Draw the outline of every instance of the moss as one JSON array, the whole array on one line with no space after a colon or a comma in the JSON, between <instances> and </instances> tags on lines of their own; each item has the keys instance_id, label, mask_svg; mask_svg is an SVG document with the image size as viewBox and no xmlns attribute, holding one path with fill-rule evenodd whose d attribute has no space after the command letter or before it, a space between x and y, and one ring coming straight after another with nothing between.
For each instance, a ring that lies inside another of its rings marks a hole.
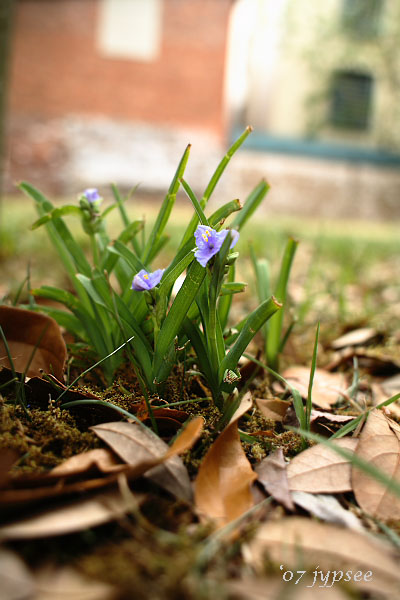
<instances>
[{"instance_id":1,"label":"moss","mask_svg":"<svg viewBox=\"0 0 400 600\"><path fill-rule=\"evenodd\" d=\"M1 400L0 409L0 448L12 448L21 456L19 462L13 467L13 474L24 472L41 472L52 468L67 458L99 446L98 438L90 432L81 432L77 427L74 417L67 410L62 410L51 402L47 411L32 409L25 413L21 406L6 403Z\"/></svg>"}]
</instances>

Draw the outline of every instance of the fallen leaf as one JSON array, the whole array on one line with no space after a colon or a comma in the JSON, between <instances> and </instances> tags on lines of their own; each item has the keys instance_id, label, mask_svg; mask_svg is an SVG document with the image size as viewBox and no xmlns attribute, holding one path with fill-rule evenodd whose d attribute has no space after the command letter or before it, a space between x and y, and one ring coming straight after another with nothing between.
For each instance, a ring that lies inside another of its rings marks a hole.
<instances>
[{"instance_id":1,"label":"fallen leaf","mask_svg":"<svg viewBox=\"0 0 400 600\"><path fill-rule=\"evenodd\" d=\"M176 496L187 501L192 500L192 490L190 480L185 466L177 454L182 453L193 445L200 435L204 421L200 416L189 423L171 447L149 430L139 425L125 422L114 422L98 425L91 428L117 454L128 464L137 471L137 475L144 475L160 485Z\"/></svg>"},{"instance_id":2,"label":"fallen leaf","mask_svg":"<svg viewBox=\"0 0 400 600\"><path fill-rule=\"evenodd\" d=\"M385 386L384 388L384 382L378 383L371 383L373 405L376 406L380 404L396 394L400 392L400 379L398 375L397 375L392 378L389 378L399 382L399 386L397 389L397 384L392 386L389 389ZM386 414L390 413L391 416L400 419L400 403L398 400L385 407L385 412Z\"/></svg>"},{"instance_id":3,"label":"fallen leaf","mask_svg":"<svg viewBox=\"0 0 400 600\"><path fill-rule=\"evenodd\" d=\"M341 373L332 373L322 369L316 369L315 371L312 392L312 404L323 409L329 409L337 402L343 398L347 398L347 385ZM297 389L303 398L307 398L310 373L310 368L301 366L294 366L285 370L282 375L291 385Z\"/></svg>"},{"instance_id":4,"label":"fallen leaf","mask_svg":"<svg viewBox=\"0 0 400 600\"><path fill-rule=\"evenodd\" d=\"M385 394L387 394L387 398L389 398L400 392L400 374L397 374L389 378L384 379L381 383L381 386Z\"/></svg>"},{"instance_id":5,"label":"fallen leaf","mask_svg":"<svg viewBox=\"0 0 400 600\"><path fill-rule=\"evenodd\" d=\"M350 347L336 351L333 359L325 368L328 370L335 370L340 366L347 363L352 366L354 357L357 357L358 361L359 367L374 375L386 375L399 372L400 368L400 360L396 357L383 352L381 348L363 348Z\"/></svg>"},{"instance_id":6,"label":"fallen leaf","mask_svg":"<svg viewBox=\"0 0 400 600\"><path fill-rule=\"evenodd\" d=\"M330 346L334 349L339 349L351 346L356 346L365 345L377 341L379 334L376 329L370 328L358 328L360 329L353 330L341 336L332 342L331 342Z\"/></svg>"},{"instance_id":7,"label":"fallen leaf","mask_svg":"<svg viewBox=\"0 0 400 600\"><path fill-rule=\"evenodd\" d=\"M66 566L62 567L49 566L43 568L36 574L35 583L35 592L34 600L65 600L69 599L78 600L115 600L120 597L117 589L109 584L99 581L95 581L86 577L76 570Z\"/></svg>"},{"instance_id":8,"label":"fallen leaf","mask_svg":"<svg viewBox=\"0 0 400 600\"><path fill-rule=\"evenodd\" d=\"M352 491L351 474L351 463L323 444L318 444L307 449L300 453L292 459L287 468L287 473L290 491L302 491L314 493L334 493ZM334 443L343 448L353 451L357 448L358 438L348 437L337 439Z\"/></svg>"},{"instance_id":9,"label":"fallen leaf","mask_svg":"<svg viewBox=\"0 0 400 600\"><path fill-rule=\"evenodd\" d=\"M10 515L16 512L20 513L21 509L27 509L31 505L44 500L66 496L78 493L87 492L110 485L116 482L118 477L119 472L109 474L109 475L100 474L90 477L88 473L83 473L81 478L76 481L76 475L72 475L71 479L65 477L61 477L57 474L53 475L50 471L50 474L30 475L11 479L9 487L4 489L0 490L0 506L4 515L5 509ZM121 472L125 472L127 476L134 477L137 473L129 474L129 466L121 465Z\"/></svg>"},{"instance_id":10,"label":"fallen leaf","mask_svg":"<svg viewBox=\"0 0 400 600\"><path fill-rule=\"evenodd\" d=\"M358 531L365 531L360 520L350 510L346 510L334 496L325 494L312 494L305 492L296 491L292 492L292 500L299 506L314 516L324 521L332 523L351 529Z\"/></svg>"},{"instance_id":11,"label":"fallen leaf","mask_svg":"<svg viewBox=\"0 0 400 600\"><path fill-rule=\"evenodd\" d=\"M283 420L288 409L292 403L290 402L281 400L277 398L273 398L263 399L259 398L255 400L255 401L258 408L265 418L280 422Z\"/></svg>"},{"instance_id":12,"label":"fallen leaf","mask_svg":"<svg viewBox=\"0 0 400 600\"><path fill-rule=\"evenodd\" d=\"M0 527L0 539L6 540L28 539L39 538L67 534L103 524L116 519L122 516L132 509L132 503L123 497L118 491L97 493L94 497L67 503L55 508L48 509L44 512L10 524ZM141 501L143 497L139 497L136 502Z\"/></svg>"},{"instance_id":13,"label":"fallen leaf","mask_svg":"<svg viewBox=\"0 0 400 600\"><path fill-rule=\"evenodd\" d=\"M253 498L251 492L251 484L257 476L251 467L242 447L238 431L237 421L252 405L250 392L243 397L241 404L228 425L217 438L208 451L201 463L195 484L195 501L197 510L201 518L215 520L219 528L239 517L253 506Z\"/></svg>"},{"instance_id":14,"label":"fallen leaf","mask_svg":"<svg viewBox=\"0 0 400 600\"><path fill-rule=\"evenodd\" d=\"M364 574L369 571L373 574L367 582L363 578L352 585L358 590L383 593L387 592L395 594L400 592L400 575L398 563L390 546L358 532L342 528L332 524L322 523L304 517L288 517L278 521L265 523L258 530L247 548L246 561L259 572L263 571L265 557L279 565L284 565L285 570L305 569L311 574L314 567L325 574L329 571L352 571L352 577L358 570Z\"/></svg>"},{"instance_id":15,"label":"fallen leaf","mask_svg":"<svg viewBox=\"0 0 400 600\"><path fill-rule=\"evenodd\" d=\"M0 547L0 572L1 590L0 595L3 600L26 600L33 597L34 589L35 589L33 576L22 559L16 553L9 550L4 547Z\"/></svg>"},{"instance_id":16,"label":"fallen leaf","mask_svg":"<svg viewBox=\"0 0 400 600\"><path fill-rule=\"evenodd\" d=\"M283 454L282 448L280 448L268 456L257 465L255 469L258 476L258 481L273 498L285 506L289 511L294 511L295 509L290 493L286 470L286 465Z\"/></svg>"},{"instance_id":17,"label":"fallen leaf","mask_svg":"<svg viewBox=\"0 0 400 600\"><path fill-rule=\"evenodd\" d=\"M129 480L139 477L154 467L176 454L184 451L194 443L200 434L203 424L203 419L199 417L191 421L170 447L160 440L162 447L161 455L150 457L145 454L138 460L131 464L124 464L116 465L114 470L111 464L109 470L105 467L105 461L94 459L91 453L83 453L66 461L47 474L31 475L25 475L11 479L8 483L8 487L0 490L0 505L3 511L7 508L8 514L21 510L21 505L25 508L42 500L71 495L77 493L87 492L116 483L120 473L124 473ZM187 473L184 469L186 486L183 490L188 494ZM176 491L179 491L179 483L176 483ZM119 423L111 423L110 425L116 425Z\"/></svg>"},{"instance_id":18,"label":"fallen leaf","mask_svg":"<svg viewBox=\"0 0 400 600\"><path fill-rule=\"evenodd\" d=\"M393 479L400 481L400 426L384 415L382 411L375 409L370 413L367 421L361 433L357 447L356 454L361 458L381 470ZM395 520L400 519L400 498L388 491L386 487L353 465L352 472L352 478L353 490L358 503L366 512L383 521Z\"/></svg>"},{"instance_id":19,"label":"fallen leaf","mask_svg":"<svg viewBox=\"0 0 400 600\"><path fill-rule=\"evenodd\" d=\"M7 306L0 306L0 324L4 332L16 372L24 373L33 353L33 358L26 373L28 377L40 376L42 372L53 374L62 382L65 362L67 354L66 347L60 328L54 319L45 315L31 311ZM0 338L0 365L11 368L4 343Z\"/></svg>"},{"instance_id":20,"label":"fallen leaf","mask_svg":"<svg viewBox=\"0 0 400 600\"><path fill-rule=\"evenodd\" d=\"M344 415L331 413L322 411L318 411L313 409L310 416L310 423L316 422L320 422L326 424L338 424L342 427L344 424L348 423L356 418L355 416L351 415Z\"/></svg>"},{"instance_id":21,"label":"fallen leaf","mask_svg":"<svg viewBox=\"0 0 400 600\"><path fill-rule=\"evenodd\" d=\"M248 577L238 580L231 579L227 582L226 586L233 596L233 600L320 600L322 592L323 596L323 600L349 600L347 593L339 586L324 588L323 593L320 588L313 584L313 577L311 573L309 575L305 574L297 585L295 582L299 576L295 573L292 582L287 582L277 576L259 577Z\"/></svg>"},{"instance_id":22,"label":"fallen leaf","mask_svg":"<svg viewBox=\"0 0 400 600\"><path fill-rule=\"evenodd\" d=\"M92 467L96 467L99 472L108 473L120 470L122 465L116 459L115 455L106 449L98 448L72 456L51 470L51 474L60 476L74 475L89 471Z\"/></svg>"},{"instance_id":23,"label":"fallen leaf","mask_svg":"<svg viewBox=\"0 0 400 600\"><path fill-rule=\"evenodd\" d=\"M331 434L335 432L344 425L351 422L357 417L350 415L344 415L331 413L323 411L318 411L312 408L310 416L310 424L312 430L318 433L321 431L326 433L327 431Z\"/></svg>"}]
</instances>

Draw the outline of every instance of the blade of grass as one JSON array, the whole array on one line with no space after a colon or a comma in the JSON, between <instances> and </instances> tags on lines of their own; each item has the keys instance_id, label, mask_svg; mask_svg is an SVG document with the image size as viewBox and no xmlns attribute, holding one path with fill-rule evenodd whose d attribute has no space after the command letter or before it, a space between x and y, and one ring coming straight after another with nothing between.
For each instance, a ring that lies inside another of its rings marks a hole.
<instances>
[{"instance_id":1,"label":"blade of grass","mask_svg":"<svg viewBox=\"0 0 400 600\"><path fill-rule=\"evenodd\" d=\"M271 319L268 325L268 332L265 351L268 364L275 370L278 370L278 360L283 320L284 311L282 310ZM283 257L275 295L279 302L285 303L287 294L287 288L292 264L297 247L299 241L290 238L287 243Z\"/></svg>"},{"instance_id":2,"label":"blade of grass","mask_svg":"<svg viewBox=\"0 0 400 600\"><path fill-rule=\"evenodd\" d=\"M320 328L320 324L318 321L315 337L312 359L310 374L306 404L306 418L305 429L310 432L310 422L312 406L312 390L315 372L316 366L318 348L319 332Z\"/></svg>"},{"instance_id":3,"label":"blade of grass","mask_svg":"<svg viewBox=\"0 0 400 600\"><path fill-rule=\"evenodd\" d=\"M295 410L296 416L299 422L302 429L306 430L306 417L305 413L302 399L301 395L297 389L293 386L283 377L268 366L251 355L245 352L243 355L244 356L270 373L279 380L286 385L288 389L290 389L293 399L293 405Z\"/></svg>"},{"instance_id":4,"label":"blade of grass","mask_svg":"<svg viewBox=\"0 0 400 600\"><path fill-rule=\"evenodd\" d=\"M132 336L117 348L109 354L101 359L84 371L77 376L63 391L57 398L56 401L60 401L62 397L66 394L69 389L75 385L78 381L92 370L101 364L106 360L117 353L119 351L127 344L133 340L134 336Z\"/></svg>"},{"instance_id":5,"label":"blade of grass","mask_svg":"<svg viewBox=\"0 0 400 600\"><path fill-rule=\"evenodd\" d=\"M399 399L400 399L400 393L398 393L393 396L368 410L364 412L355 419L349 423L345 425L331 436L329 439L335 439L340 438L346 435L355 430L359 423L368 416L370 411L374 409L379 409L388 406Z\"/></svg>"}]
</instances>

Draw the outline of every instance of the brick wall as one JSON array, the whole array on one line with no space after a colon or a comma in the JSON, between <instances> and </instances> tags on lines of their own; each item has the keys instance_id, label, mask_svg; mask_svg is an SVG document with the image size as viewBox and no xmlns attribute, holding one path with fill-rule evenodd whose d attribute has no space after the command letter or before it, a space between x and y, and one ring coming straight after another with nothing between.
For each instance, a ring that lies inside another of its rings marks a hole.
<instances>
[{"instance_id":1,"label":"brick wall","mask_svg":"<svg viewBox=\"0 0 400 600\"><path fill-rule=\"evenodd\" d=\"M223 96L223 83L227 26L232 0L164 0L161 51L160 56L152 62L105 58L98 53L96 45L96 20L98 16L98 0L20 0L17 5L9 103L11 117L20 115L37 117L41 119L60 117L66 114L75 114L95 116L101 115L122 120L132 120L206 129L221 137L224 133Z\"/></svg>"}]
</instances>

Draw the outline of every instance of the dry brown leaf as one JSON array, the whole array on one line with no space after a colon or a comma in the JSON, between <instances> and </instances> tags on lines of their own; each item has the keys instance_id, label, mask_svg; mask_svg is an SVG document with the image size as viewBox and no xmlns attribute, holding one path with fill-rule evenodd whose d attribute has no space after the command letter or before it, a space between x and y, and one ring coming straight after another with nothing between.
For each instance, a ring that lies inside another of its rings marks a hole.
<instances>
[{"instance_id":1,"label":"dry brown leaf","mask_svg":"<svg viewBox=\"0 0 400 600\"><path fill-rule=\"evenodd\" d=\"M291 405L291 402L281 400L277 398L273 398L263 399L260 398L255 400L257 406L260 411L266 419L270 419L276 421L281 422L285 416L288 409Z\"/></svg>"},{"instance_id":2,"label":"dry brown leaf","mask_svg":"<svg viewBox=\"0 0 400 600\"><path fill-rule=\"evenodd\" d=\"M209 449L200 466L195 485L195 502L200 518L216 520L218 528L239 517L253 506L253 498L251 492L251 484L257 477L251 467L242 447L238 431L237 421L251 406L251 396L248 392L242 400L241 404L228 425L218 437Z\"/></svg>"},{"instance_id":3,"label":"dry brown leaf","mask_svg":"<svg viewBox=\"0 0 400 600\"><path fill-rule=\"evenodd\" d=\"M329 432L329 434L335 433L339 429L344 425L350 422L357 417L350 415L340 415L323 411L319 411L314 409L311 411L310 420L311 430L317 433L322 433L323 435Z\"/></svg>"},{"instance_id":4,"label":"dry brown leaf","mask_svg":"<svg viewBox=\"0 0 400 600\"><path fill-rule=\"evenodd\" d=\"M286 465L282 449L281 447L263 460L256 466L255 470L258 476L258 480L269 494L276 500L285 506L289 511L294 511L295 509L290 493L286 470Z\"/></svg>"},{"instance_id":5,"label":"dry brown leaf","mask_svg":"<svg viewBox=\"0 0 400 600\"><path fill-rule=\"evenodd\" d=\"M373 572L368 582L362 579L353 583L355 590L385 593L400 593L400 574L398 561L390 546L358 532L352 531L328 524L301 517L289 517L278 521L266 523L260 527L247 549L246 560L260 572L263 568L263 561L266 556L278 565L284 565L284 570L306 569L310 575L314 566L325 574L329 571L352 571L353 578L357 571L361 571L364 576L367 571Z\"/></svg>"},{"instance_id":6,"label":"dry brown leaf","mask_svg":"<svg viewBox=\"0 0 400 600\"><path fill-rule=\"evenodd\" d=\"M334 587L328 587L323 589L313 586L313 577L311 573L309 576L304 575L299 583L296 585L293 581L289 583L276 576L260 577L261 578L250 577L239 580L235 580L231 579L227 584L227 588L233 595L234 600L321 600L321 594L324 600L349 600L349 596L337 585ZM296 579L299 577L295 574Z\"/></svg>"},{"instance_id":7,"label":"dry brown leaf","mask_svg":"<svg viewBox=\"0 0 400 600\"><path fill-rule=\"evenodd\" d=\"M395 395L400 392L400 374L397 374L385 379L381 382L381 386L385 394L387 394L387 399Z\"/></svg>"},{"instance_id":8,"label":"dry brown leaf","mask_svg":"<svg viewBox=\"0 0 400 600\"><path fill-rule=\"evenodd\" d=\"M326 410L331 408L336 402L344 397L347 398L346 391L348 387L341 373L331 373L322 369L315 369L312 392L312 401L314 405ZM307 398L310 373L310 368L301 366L294 366L285 370L282 375L291 385L297 389L303 398Z\"/></svg>"},{"instance_id":9,"label":"dry brown leaf","mask_svg":"<svg viewBox=\"0 0 400 600\"><path fill-rule=\"evenodd\" d=\"M0 579L1 583L0 596L3 600L26 600L32 598L35 586L33 576L21 558L14 552L3 547L0 547Z\"/></svg>"},{"instance_id":10,"label":"dry brown leaf","mask_svg":"<svg viewBox=\"0 0 400 600\"><path fill-rule=\"evenodd\" d=\"M120 595L115 587L103 582L95 581L84 576L79 572L69 567L58 567L51 566L41 569L36 575L35 584L36 592L33 600L116 600Z\"/></svg>"},{"instance_id":11,"label":"dry brown leaf","mask_svg":"<svg viewBox=\"0 0 400 600\"><path fill-rule=\"evenodd\" d=\"M113 491L96 494L94 497L67 503L34 516L0 527L0 539L28 539L67 534L99 525L118 518L127 513L132 507L131 502L121 496L119 492ZM137 497L138 502L142 499Z\"/></svg>"},{"instance_id":12,"label":"dry brown leaf","mask_svg":"<svg viewBox=\"0 0 400 600\"><path fill-rule=\"evenodd\" d=\"M350 491L352 490L351 476L351 463L332 450L322 444L318 444L307 449L296 456L292 459L287 468L287 473L290 491L302 491L314 493L336 493ZM336 439L334 443L343 448L353 451L357 448L358 438L347 437Z\"/></svg>"},{"instance_id":13,"label":"dry brown leaf","mask_svg":"<svg viewBox=\"0 0 400 600\"><path fill-rule=\"evenodd\" d=\"M182 453L193 445L200 435L204 422L201 417L197 417L189 423L171 447L149 430L139 425L125 422L113 422L92 427L93 431L104 441L127 463L135 470L138 476L143 474L179 498L189 501L192 499L192 490L190 480L185 466L177 454Z\"/></svg>"},{"instance_id":14,"label":"dry brown leaf","mask_svg":"<svg viewBox=\"0 0 400 600\"><path fill-rule=\"evenodd\" d=\"M353 346L365 345L371 343L377 339L379 335L376 329L370 328L358 328L360 329L353 330L341 336L335 340L330 344L333 349L341 349L346 347Z\"/></svg>"},{"instance_id":15,"label":"dry brown leaf","mask_svg":"<svg viewBox=\"0 0 400 600\"><path fill-rule=\"evenodd\" d=\"M385 416L381 410L374 410L370 414L361 434L356 452L359 457L381 470L393 479L400 481L400 425ZM353 490L358 503L366 512L383 521L395 520L400 519L400 498L389 492L386 487L362 471L353 466L352 471L352 480Z\"/></svg>"},{"instance_id":16,"label":"dry brown leaf","mask_svg":"<svg viewBox=\"0 0 400 600\"><path fill-rule=\"evenodd\" d=\"M116 460L115 456L110 450L99 448L75 455L67 459L62 463L51 470L52 475L65 476L79 474L90 470L94 467L100 472L105 473L109 473L121 470L122 464Z\"/></svg>"},{"instance_id":17,"label":"dry brown leaf","mask_svg":"<svg viewBox=\"0 0 400 600\"><path fill-rule=\"evenodd\" d=\"M381 348L363 348L349 347L342 350L336 351L333 359L325 368L328 370L335 370L340 366L347 363L352 366L354 357L357 357L360 368L367 370L370 374L386 376L390 374L400 371L400 361L397 356L393 356L387 353L387 348L383 352Z\"/></svg>"},{"instance_id":18,"label":"dry brown leaf","mask_svg":"<svg viewBox=\"0 0 400 600\"><path fill-rule=\"evenodd\" d=\"M392 396L400 392L400 377L397 375L392 378L390 378L384 382L378 383L371 383L372 397L374 406L380 404L388 399ZM385 407L385 413L400 420L400 403L398 400ZM395 379L399 382L399 386L397 389L397 383L389 390L385 385L386 381L388 381L391 379Z\"/></svg>"},{"instance_id":19,"label":"dry brown leaf","mask_svg":"<svg viewBox=\"0 0 400 600\"><path fill-rule=\"evenodd\" d=\"M67 356L66 347L60 328L54 319L42 314L9 306L0 306L0 324L3 330L9 347L15 370L24 373L36 345L38 344L29 368L26 373L29 377L40 376L42 371L53 374L62 382L65 361ZM0 365L11 368L3 341L0 338Z\"/></svg>"},{"instance_id":20,"label":"dry brown leaf","mask_svg":"<svg viewBox=\"0 0 400 600\"><path fill-rule=\"evenodd\" d=\"M7 509L8 513L18 511L42 500L65 496L77 493L87 492L110 485L116 482L118 477L118 472L107 475L102 474L98 474L91 478L85 473L85 479L76 481L76 476L72 474L72 479L55 475L50 474L29 475L11 479L8 488L0 490L0 506L3 511ZM128 477L133 478L136 476L136 472L130 473L128 465L121 466L121 472L124 471Z\"/></svg>"},{"instance_id":21,"label":"dry brown leaf","mask_svg":"<svg viewBox=\"0 0 400 600\"><path fill-rule=\"evenodd\" d=\"M314 516L324 521L359 531L365 531L360 521L353 512L344 508L340 503L335 496L326 494L312 494L307 492L293 491L292 496L293 501L299 506Z\"/></svg>"},{"instance_id":22,"label":"dry brown leaf","mask_svg":"<svg viewBox=\"0 0 400 600\"><path fill-rule=\"evenodd\" d=\"M199 417L190 422L170 448L160 440L163 452L158 457L154 458L143 457L132 464L121 464L114 467L110 463L109 458L105 458L104 452L83 453L69 459L47 474L31 475L26 475L9 480L6 487L0 490L0 505L3 510L7 509L9 513L19 509L22 504L25 508L29 504L36 503L42 500L69 495L76 493L86 492L113 484L117 481L119 474L123 472L129 480L136 478L178 453L183 452L193 444L200 434L203 424L203 419ZM185 486L182 493L189 493L186 474L180 487ZM175 488L178 493L179 483L175 483Z\"/></svg>"}]
</instances>

